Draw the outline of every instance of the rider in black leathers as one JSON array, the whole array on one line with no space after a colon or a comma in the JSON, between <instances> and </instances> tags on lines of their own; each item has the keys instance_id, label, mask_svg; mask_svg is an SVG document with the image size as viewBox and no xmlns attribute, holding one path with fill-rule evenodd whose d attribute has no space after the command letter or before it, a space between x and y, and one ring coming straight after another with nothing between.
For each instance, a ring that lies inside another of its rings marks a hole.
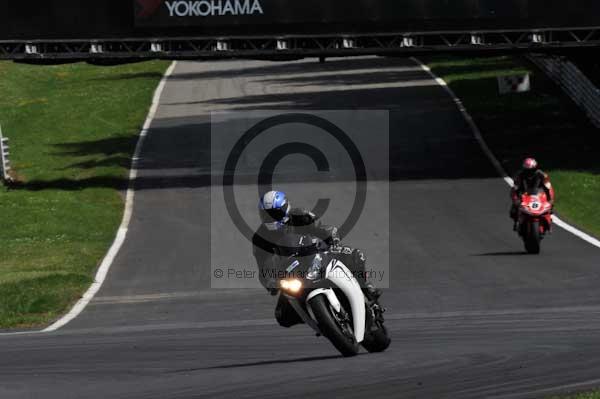
<instances>
[{"instance_id":1,"label":"rider in black leathers","mask_svg":"<svg viewBox=\"0 0 600 399\"><path fill-rule=\"evenodd\" d=\"M340 239L336 228L322 224L314 213L300 208L291 208L284 194L280 192L269 192L262 197L260 204L261 218L263 222L253 237L253 253L259 269L259 279L261 283L272 295L276 295L278 291L277 282L274 277L276 273L274 261L274 255L282 253L282 248L276 243L281 242L282 235L291 233L316 236L328 245L330 250L337 252L340 259L354 274L368 300L376 302L382 292L366 279L366 261L362 251L348 247L340 247ZM295 312L291 311L290 306L282 295L280 296L276 311L276 317L281 325L288 327L301 322L294 317ZM287 315L292 315L291 319Z\"/></svg>"}]
</instances>

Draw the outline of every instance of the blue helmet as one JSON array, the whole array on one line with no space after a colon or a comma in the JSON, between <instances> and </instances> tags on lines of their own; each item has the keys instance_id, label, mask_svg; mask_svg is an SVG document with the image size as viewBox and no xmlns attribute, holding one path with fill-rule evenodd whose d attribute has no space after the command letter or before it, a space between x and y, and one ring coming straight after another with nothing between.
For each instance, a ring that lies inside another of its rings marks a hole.
<instances>
[{"instance_id":1,"label":"blue helmet","mask_svg":"<svg viewBox=\"0 0 600 399\"><path fill-rule=\"evenodd\" d=\"M279 229L286 223L289 221L289 215L291 207L286 197L285 193L276 191L271 191L265 194L264 194L260 201L259 206L261 220L269 229Z\"/></svg>"}]
</instances>

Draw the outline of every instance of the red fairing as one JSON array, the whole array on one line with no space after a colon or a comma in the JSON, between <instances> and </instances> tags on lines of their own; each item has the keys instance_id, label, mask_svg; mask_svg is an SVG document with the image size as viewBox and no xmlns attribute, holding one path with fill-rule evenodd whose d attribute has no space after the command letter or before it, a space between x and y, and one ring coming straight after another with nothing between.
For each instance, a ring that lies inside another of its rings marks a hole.
<instances>
[{"instance_id":1,"label":"red fairing","mask_svg":"<svg viewBox=\"0 0 600 399\"><path fill-rule=\"evenodd\" d=\"M540 233L544 234L551 228L552 222L552 204L548 199L545 193L541 193L537 195L522 194L521 199L521 204L519 210L519 219L521 224L530 223L534 221L540 221Z\"/></svg>"}]
</instances>

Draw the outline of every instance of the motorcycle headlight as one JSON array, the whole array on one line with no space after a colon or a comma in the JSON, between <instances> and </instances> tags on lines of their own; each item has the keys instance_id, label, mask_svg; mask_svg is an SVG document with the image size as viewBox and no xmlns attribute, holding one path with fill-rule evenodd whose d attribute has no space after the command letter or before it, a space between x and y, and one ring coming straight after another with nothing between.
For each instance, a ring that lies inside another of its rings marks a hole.
<instances>
[{"instance_id":1,"label":"motorcycle headlight","mask_svg":"<svg viewBox=\"0 0 600 399\"><path fill-rule=\"evenodd\" d=\"M302 288L302 284L303 285L301 281L297 279L284 279L280 281L280 286L282 290L295 294L299 292Z\"/></svg>"},{"instance_id":2,"label":"motorcycle headlight","mask_svg":"<svg viewBox=\"0 0 600 399\"><path fill-rule=\"evenodd\" d=\"M306 278L309 280L316 280L320 278L322 267L322 256L318 253L314 258L312 262L312 264L308 271Z\"/></svg>"}]
</instances>

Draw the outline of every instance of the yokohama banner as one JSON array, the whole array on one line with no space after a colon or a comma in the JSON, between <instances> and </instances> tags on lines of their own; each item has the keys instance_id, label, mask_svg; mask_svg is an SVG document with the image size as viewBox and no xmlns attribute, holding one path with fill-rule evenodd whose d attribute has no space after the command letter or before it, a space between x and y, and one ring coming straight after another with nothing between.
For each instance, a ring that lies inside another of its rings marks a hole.
<instances>
[{"instance_id":1,"label":"yokohama banner","mask_svg":"<svg viewBox=\"0 0 600 399\"><path fill-rule=\"evenodd\" d=\"M467 31L483 29L520 29L600 26L600 1L594 0L341 0L89 0L46 0L40 1L2 2L0 6L0 40L16 39L86 39L144 37L309 34L371 33L450 30Z\"/></svg>"},{"instance_id":2,"label":"yokohama banner","mask_svg":"<svg viewBox=\"0 0 600 399\"><path fill-rule=\"evenodd\" d=\"M134 0L136 27L151 27L211 26L237 24L304 24L371 23L375 22L386 23L402 21L426 21L430 24L436 21L461 19L467 16L482 19L497 19L501 18L524 19L528 13L527 7L522 7L529 2L523 0L479 1L468 0L452 1L427 0L242 0Z\"/></svg>"},{"instance_id":3,"label":"yokohama banner","mask_svg":"<svg viewBox=\"0 0 600 399\"><path fill-rule=\"evenodd\" d=\"M134 0L135 26L140 27L168 27L265 26L286 26L297 33L312 33L298 31L298 27L309 28L314 26L313 30L322 31L332 28L339 30L338 26L346 26L345 31L352 31L358 29L376 31L380 29L401 31L406 30L424 31L429 30L488 28L521 27L525 24L535 24L540 27L559 23L581 25L583 16L590 15L591 9L584 13L582 6L559 0L363 0ZM582 15L576 18L572 13L567 22L564 13L568 8ZM600 6L593 6L598 12ZM596 14L596 19L600 20L600 15Z\"/></svg>"}]
</instances>

